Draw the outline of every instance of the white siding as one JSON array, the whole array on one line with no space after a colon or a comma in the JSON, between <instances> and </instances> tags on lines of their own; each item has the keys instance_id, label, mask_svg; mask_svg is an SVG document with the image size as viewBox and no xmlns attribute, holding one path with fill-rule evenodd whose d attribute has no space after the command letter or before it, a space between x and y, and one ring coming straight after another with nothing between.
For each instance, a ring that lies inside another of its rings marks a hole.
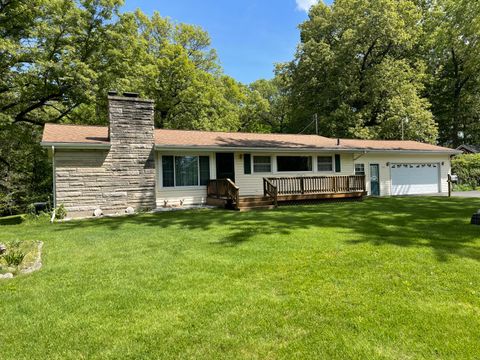
<instances>
[{"instance_id":1,"label":"white siding","mask_svg":"<svg viewBox=\"0 0 480 360\"><path fill-rule=\"evenodd\" d=\"M444 155L440 154L422 154L414 155L416 154L374 153L363 154L355 154L355 163L365 163L365 168L368 194L370 194L370 164L379 164L380 178L380 196L386 196L391 195L391 170L387 163L436 163L440 164L440 172L441 192L443 193L448 192L447 176L450 172L450 156L447 154Z\"/></svg>"},{"instance_id":2,"label":"white siding","mask_svg":"<svg viewBox=\"0 0 480 360\"><path fill-rule=\"evenodd\" d=\"M341 172L317 172L317 156L334 156L334 153L314 152L303 153L297 152L276 154L272 152L234 152L235 170L235 182L240 189L240 195L263 195L263 177L310 176L354 175L354 163L361 163L365 164L366 179L368 192L370 193L370 164L379 164L380 178L380 196L387 196L391 194L391 177L390 168L386 163L440 163L440 170L441 192L448 192L447 175L450 171L450 156L446 154L422 154L380 153L354 154L341 153ZM161 178L162 173L161 162L161 155L201 155L210 157L210 174L212 179L216 178L215 159L215 152L195 151L156 151L157 183L156 189L157 201L157 206L163 206L165 200L170 205L177 205L182 199L185 205L192 204L204 204L206 199L206 186L186 187L171 187L163 188ZM277 172L275 155L312 156L312 164L313 170L309 172ZM255 156L272 156L272 171L268 173L253 173L253 158ZM244 154L252 154L252 174L244 174Z\"/></svg>"},{"instance_id":3,"label":"white siding","mask_svg":"<svg viewBox=\"0 0 480 360\"><path fill-rule=\"evenodd\" d=\"M163 207L166 200L168 205L179 205L182 200L184 205L201 204L205 204L207 195L206 186L171 187L162 187L162 166L161 155L176 155L180 156L184 155L199 156L210 156L210 177L215 179L215 153L211 152L193 151L175 151L177 152L156 151L156 193L157 207Z\"/></svg>"},{"instance_id":4,"label":"white siding","mask_svg":"<svg viewBox=\"0 0 480 360\"><path fill-rule=\"evenodd\" d=\"M334 157L334 153L322 153L318 152L314 153L283 153L279 154L271 153L259 153L247 152L252 155L252 174L244 174L244 165L243 154L245 153L235 152L235 182L240 189L240 195L263 195L263 177L284 177L307 176L322 176L345 175L353 174L353 154L341 154L341 172L327 171L317 172L317 160L316 156L330 156ZM302 172L278 172L276 168L276 155L287 156L312 156L312 171ZM253 156L260 156L270 156L272 160L272 171L269 173L253 173ZM333 166L335 166L334 158L333 160Z\"/></svg>"}]
</instances>

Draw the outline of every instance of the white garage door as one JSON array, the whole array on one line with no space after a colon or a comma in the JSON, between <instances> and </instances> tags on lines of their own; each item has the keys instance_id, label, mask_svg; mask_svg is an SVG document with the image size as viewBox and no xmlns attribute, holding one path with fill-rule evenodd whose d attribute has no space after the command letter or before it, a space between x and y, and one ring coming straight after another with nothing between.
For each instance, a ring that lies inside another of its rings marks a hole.
<instances>
[{"instance_id":1,"label":"white garage door","mask_svg":"<svg viewBox=\"0 0 480 360\"><path fill-rule=\"evenodd\" d=\"M401 164L391 164L392 195L423 194L434 193L439 193L439 164L435 163L403 163Z\"/></svg>"}]
</instances>

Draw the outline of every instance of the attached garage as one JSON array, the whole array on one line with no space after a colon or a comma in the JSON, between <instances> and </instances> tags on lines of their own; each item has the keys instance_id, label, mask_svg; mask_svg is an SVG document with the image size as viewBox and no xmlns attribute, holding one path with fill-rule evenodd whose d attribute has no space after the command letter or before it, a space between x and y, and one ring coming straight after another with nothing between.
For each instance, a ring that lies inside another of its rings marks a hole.
<instances>
[{"instance_id":1,"label":"attached garage","mask_svg":"<svg viewBox=\"0 0 480 360\"><path fill-rule=\"evenodd\" d=\"M422 194L437 193L441 191L440 184L440 165L437 163L399 163L399 164L390 164L391 178L391 195L405 195Z\"/></svg>"}]
</instances>

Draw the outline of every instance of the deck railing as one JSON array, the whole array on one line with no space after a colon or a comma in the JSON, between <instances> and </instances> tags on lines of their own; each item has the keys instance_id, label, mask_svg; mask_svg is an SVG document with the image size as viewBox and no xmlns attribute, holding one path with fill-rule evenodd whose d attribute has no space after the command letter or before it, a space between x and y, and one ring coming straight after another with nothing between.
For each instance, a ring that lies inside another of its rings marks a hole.
<instances>
[{"instance_id":1,"label":"deck railing","mask_svg":"<svg viewBox=\"0 0 480 360\"><path fill-rule=\"evenodd\" d=\"M265 178L263 178L263 187L264 195L265 197L269 197L273 202L275 207L279 206L278 205L278 201L277 199L278 197L278 193L277 186L272 183L269 179Z\"/></svg>"},{"instance_id":2,"label":"deck railing","mask_svg":"<svg viewBox=\"0 0 480 360\"><path fill-rule=\"evenodd\" d=\"M290 195L305 194L328 193L339 193L362 192L366 191L365 180L365 176L361 175L351 175L349 176L317 176L295 177L272 177L264 179L264 193L265 191L265 180L275 187L277 195Z\"/></svg>"},{"instance_id":3,"label":"deck railing","mask_svg":"<svg viewBox=\"0 0 480 360\"><path fill-rule=\"evenodd\" d=\"M235 185L233 181L227 178L228 179L213 179L208 181L207 188L207 196L213 198L217 198L222 199L231 200L235 208L238 209L239 201L239 187Z\"/></svg>"}]
</instances>

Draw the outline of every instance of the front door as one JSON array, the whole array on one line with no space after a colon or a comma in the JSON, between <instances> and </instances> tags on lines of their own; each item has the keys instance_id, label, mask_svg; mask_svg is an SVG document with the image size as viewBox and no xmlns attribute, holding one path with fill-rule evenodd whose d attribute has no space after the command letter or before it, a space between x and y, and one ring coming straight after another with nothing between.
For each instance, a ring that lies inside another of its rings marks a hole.
<instances>
[{"instance_id":1,"label":"front door","mask_svg":"<svg viewBox=\"0 0 480 360\"><path fill-rule=\"evenodd\" d=\"M234 161L234 153L216 153L216 179L223 179L228 178L234 182L235 182Z\"/></svg>"},{"instance_id":2,"label":"front door","mask_svg":"<svg viewBox=\"0 0 480 360\"><path fill-rule=\"evenodd\" d=\"M379 196L380 194L379 173L379 164L370 164L370 194L374 196Z\"/></svg>"}]
</instances>

